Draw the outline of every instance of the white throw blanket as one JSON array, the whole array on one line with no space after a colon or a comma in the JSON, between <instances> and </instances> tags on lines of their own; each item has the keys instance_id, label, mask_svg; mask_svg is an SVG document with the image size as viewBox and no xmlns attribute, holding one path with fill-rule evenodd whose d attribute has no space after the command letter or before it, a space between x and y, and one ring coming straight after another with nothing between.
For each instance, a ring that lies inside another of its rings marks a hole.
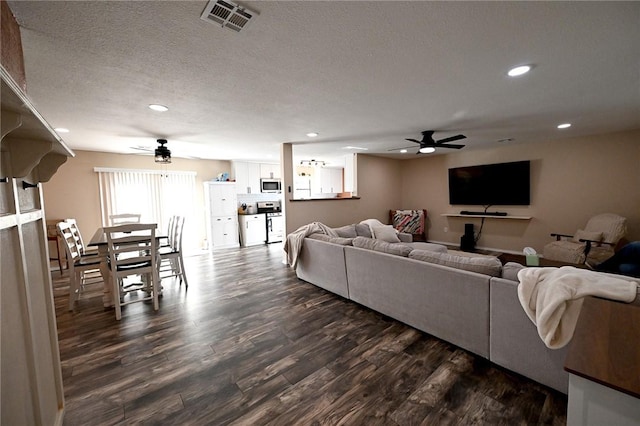
<instances>
[{"instance_id":1,"label":"white throw blanket","mask_svg":"<svg viewBox=\"0 0 640 426\"><path fill-rule=\"evenodd\" d=\"M319 222L314 222L303 226L302 226L295 231L287 235L285 243L283 248L287 256L287 262L294 270L296 267L299 254L302 248L303 242L305 237L314 233L322 233L334 237L338 237L337 232L325 225Z\"/></svg>"},{"instance_id":2,"label":"white throw blanket","mask_svg":"<svg viewBox=\"0 0 640 426\"><path fill-rule=\"evenodd\" d=\"M636 298L638 284L630 278L581 269L569 266L557 268L526 268L519 271L518 276L520 283L518 287L518 296L523 308L530 319L537 327L539 335L547 347L555 349L565 346L572 338L582 305L585 296L595 296L623 302L631 302Z\"/></svg>"},{"instance_id":3,"label":"white throw blanket","mask_svg":"<svg viewBox=\"0 0 640 426\"><path fill-rule=\"evenodd\" d=\"M386 225L384 224L378 220L373 218L371 219L367 219L360 222L360 224L368 225L373 238L374 237L375 239L375 233L374 228L377 227L381 227Z\"/></svg>"}]
</instances>

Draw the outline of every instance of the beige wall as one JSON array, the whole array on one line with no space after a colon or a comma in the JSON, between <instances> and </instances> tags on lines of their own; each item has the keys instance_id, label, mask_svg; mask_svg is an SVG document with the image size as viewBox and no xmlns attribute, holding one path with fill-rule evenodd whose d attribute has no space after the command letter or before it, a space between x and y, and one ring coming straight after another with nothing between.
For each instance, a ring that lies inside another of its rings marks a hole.
<instances>
[{"instance_id":1,"label":"beige wall","mask_svg":"<svg viewBox=\"0 0 640 426\"><path fill-rule=\"evenodd\" d=\"M612 134L525 144L515 144L488 150L463 150L446 155L427 157L404 162L402 170L402 208L427 208L429 217L428 240L459 244L465 223L474 223L476 232L481 222L479 218L443 218L442 213L457 213L461 210L482 210L482 206L451 206L448 202L448 168L463 166L523 160L531 160L531 205L527 207L494 207L489 210L507 211L510 215L532 216L532 220L486 219L478 246L506 250L521 251L524 246L533 246L539 253L550 238L550 232L571 233L584 226L589 218L597 213L612 212L628 217L628 240L640 240L640 130Z\"/></svg>"},{"instance_id":2,"label":"beige wall","mask_svg":"<svg viewBox=\"0 0 640 426\"><path fill-rule=\"evenodd\" d=\"M493 149L457 151L447 155L426 156L413 160L395 160L359 154L357 164L358 200L320 200L290 201L290 195L285 193L286 233L290 232L307 223L318 221L333 227L358 222L367 218L375 218L387 223L389 208L428 209L428 239L458 245L466 223L474 223L477 231L481 221L477 218L445 218L442 213L457 213L461 210L479 210L479 206L451 206L448 202L447 169L453 167L511 161L532 160L531 206L525 207L499 207L491 210L507 211L510 215L532 216L532 220L486 219L478 246L509 251L521 251L524 246L532 246L540 253L551 232L572 233L585 224L589 217L602 212L615 212L628 218L628 240L640 240L640 130L628 132L526 144L515 144ZM148 156L111 154L79 151L76 158L70 159L44 187L46 215L49 219L76 216L85 235L91 233L101 224L97 177L93 167L108 167L150 169L157 167ZM197 171L197 186L224 171L230 172L231 162L175 159L170 169ZM287 149L282 148L284 188L291 184L292 172L287 173L286 167L291 168L291 161L286 159ZM203 195L199 190L197 202L202 214L196 226L205 237Z\"/></svg>"},{"instance_id":3,"label":"beige wall","mask_svg":"<svg viewBox=\"0 0 640 426\"><path fill-rule=\"evenodd\" d=\"M76 151L76 157L69 159L57 172L50 181L43 185L45 212L47 220L75 217L85 239L90 238L94 231L101 226L101 218L98 179L93 167L103 167L131 169L161 170L161 166L156 164L151 156L114 154L88 151ZM196 181L196 211L194 215L197 219L192 228L202 239L206 238L204 204L204 194L202 183L213 178L221 172L231 173L231 165L230 161L206 160L191 160L174 158L171 165L166 166L168 170L185 171L193 171L197 172Z\"/></svg>"}]
</instances>

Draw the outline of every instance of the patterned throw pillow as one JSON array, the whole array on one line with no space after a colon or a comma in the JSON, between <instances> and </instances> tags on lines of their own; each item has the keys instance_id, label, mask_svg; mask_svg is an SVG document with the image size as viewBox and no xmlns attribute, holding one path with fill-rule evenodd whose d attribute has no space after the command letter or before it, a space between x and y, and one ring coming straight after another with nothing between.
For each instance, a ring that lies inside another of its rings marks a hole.
<instances>
[{"instance_id":1,"label":"patterned throw pillow","mask_svg":"<svg viewBox=\"0 0 640 426\"><path fill-rule=\"evenodd\" d=\"M420 239L424 238L425 232L425 224L426 210L422 209L423 210L391 210L391 222L394 228L400 232L411 234L416 238Z\"/></svg>"}]
</instances>

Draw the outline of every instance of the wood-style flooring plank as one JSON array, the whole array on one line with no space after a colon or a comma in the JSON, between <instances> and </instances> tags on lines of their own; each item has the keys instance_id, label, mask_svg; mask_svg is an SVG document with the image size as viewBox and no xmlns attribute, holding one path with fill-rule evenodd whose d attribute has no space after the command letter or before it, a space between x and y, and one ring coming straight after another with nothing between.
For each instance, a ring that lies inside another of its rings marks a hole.
<instances>
[{"instance_id":1,"label":"wood-style flooring plank","mask_svg":"<svg viewBox=\"0 0 640 426\"><path fill-rule=\"evenodd\" d=\"M566 424L566 396L494 365L484 359L357 304L302 281L283 262L281 243L256 247L218 251L185 259L190 286L187 290L174 279L163 279L163 296L157 313L148 302L125 306L121 322L116 321L114 311L102 307L102 292L95 286L82 294L74 312L67 312L69 276L52 273L65 396L65 425L119 425L142 424L175 425L329 425L538 424Z\"/></svg>"}]
</instances>

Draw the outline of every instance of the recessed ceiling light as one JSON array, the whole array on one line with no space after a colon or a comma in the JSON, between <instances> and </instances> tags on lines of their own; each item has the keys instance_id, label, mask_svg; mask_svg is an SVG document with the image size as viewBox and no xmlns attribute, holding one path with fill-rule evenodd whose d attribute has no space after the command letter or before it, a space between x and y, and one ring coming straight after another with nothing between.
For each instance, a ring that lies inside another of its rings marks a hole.
<instances>
[{"instance_id":1,"label":"recessed ceiling light","mask_svg":"<svg viewBox=\"0 0 640 426\"><path fill-rule=\"evenodd\" d=\"M435 148L433 147L422 147L424 148L420 148L419 152L422 153L431 153L435 152Z\"/></svg>"},{"instance_id":2,"label":"recessed ceiling light","mask_svg":"<svg viewBox=\"0 0 640 426\"><path fill-rule=\"evenodd\" d=\"M59 133L69 133L69 129L60 127L56 128L54 130Z\"/></svg>"},{"instance_id":3,"label":"recessed ceiling light","mask_svg":"<svg viewBox=\"0 0 640 426\"><path fill-rule=\"evenodd\" d=\"M407 153L407 149L403 149L399 151L401 152L399 153Z\"/></svg>"},{"instance_id":4,"label":"recessed ceiling light","mask_svg":"<svg viewBox=\"0 0 640 426\"><path fill-rule=\"evenodd\" d=\"M346 146L341 149L359 150L367 150L369 149L364 147L350 146Z\"/></svg>"},{"instance_id":5,"label":"recessed ceiling light","mask_svg":"<svg viewBox=\"0 0 640 426\"><path fill-rule=\"evenodd\" d=\"M559 129L565 129L571 127L571 123L564 123L559 125L556 127Z\"/></svg>"},{"instance_id":6,"label":"recessed ceiling light","mask_svg":"<svg viewBox=\"0 0 640 426\"><path fill-rule=\"evenodd\" d=\"M163 105L157 104L152 104L148 105L148 107L153 110L159 112L164 112L168 111L169 108Z\"/></svg>"},{"instance_id":7,"label":"recessed ceiling light","mask_svg":"<svg viewBox=\"0 0 640 426\"><path fill-rule=\"evenodd\" d=\"M510 69L507 74L511 77L515 77L523 75L527 73L533 68L529 65L523 65Z\"/></svg>"},{"instance_id":8,"label":"recessed ceiling light","mask_svg":"<svg viewBox=\"0 0 640 426\"><path fill-rule=\"evenodd\" d=\"M314 138L312 137L317 137L319 134L315 132L309 132L311 133L307 133L306 136L310 137Z\"/></svg>"}]
</instances>

